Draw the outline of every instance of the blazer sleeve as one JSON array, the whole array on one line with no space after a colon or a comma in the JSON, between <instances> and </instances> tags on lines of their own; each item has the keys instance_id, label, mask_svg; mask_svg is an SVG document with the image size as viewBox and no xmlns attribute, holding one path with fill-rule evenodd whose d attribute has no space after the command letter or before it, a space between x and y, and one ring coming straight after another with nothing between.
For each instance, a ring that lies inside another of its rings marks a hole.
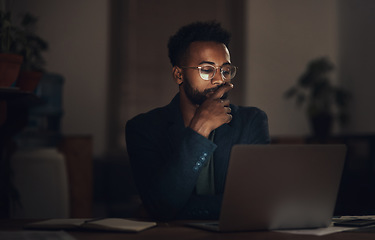
<instances>
[{"instance_id":1,"label":"blazer sleeve","mask_svg":"<svg viewBox=\"0 0 375 240\"><path fill-rule=\"evenodd\" d=\"M153 218L160 220L168 220L180 217L188 217L189 213L193 213L192 218L202 218L197 211L197 215L187 207L189 202L193 202L192 206L196 205L197 200L192 197L198 175L203 164L216 149L216 144L205 138L189 128L183 128L176 136L172 137L168 135L168 131L161 124L159 128L153 127L149 127L149 120L148 124L140 119L134 119L127 122L126 127L126 136L127 148L133 172L134 179L141 198L146 209Z\"/></svg>"}]
</instances>

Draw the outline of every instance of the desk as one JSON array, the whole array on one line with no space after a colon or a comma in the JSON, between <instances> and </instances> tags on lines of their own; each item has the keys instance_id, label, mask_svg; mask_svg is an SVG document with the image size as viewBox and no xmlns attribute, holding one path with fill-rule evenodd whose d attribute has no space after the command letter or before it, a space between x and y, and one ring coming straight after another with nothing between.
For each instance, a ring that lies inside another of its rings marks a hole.
<instances>
[{"instance_id":1,"label":"desk","mask_svg":"<svg viewBox=\"0 0 375 240\"><path fill-rule=\"evenodd\" d=\"M222 239L239 240L255 240L259 239L266 240L301 240L299 239L308 240L366 240L375 239L375 232L343 232L322 236L299 235L266 231L253 232L219 233L211 232L184 226L184 222L180 222L158 223L157 227L152 228L139 233L122 233L93 231L66 231L77 240L121 240L125 239L130 240L150 240L169 239L174 240L197 239L208 240L213 239L218 240ZM18 220L0 219L0 231L18 231L22 230L22 226L26 223L32 222L32 220Z\"/></svg>"}]
</instances>

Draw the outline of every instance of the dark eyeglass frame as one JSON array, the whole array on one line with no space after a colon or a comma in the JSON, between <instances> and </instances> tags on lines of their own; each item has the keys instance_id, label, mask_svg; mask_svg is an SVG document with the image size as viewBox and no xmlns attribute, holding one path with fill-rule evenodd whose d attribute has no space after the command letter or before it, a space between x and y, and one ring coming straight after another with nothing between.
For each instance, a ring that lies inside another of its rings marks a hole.
<instances>
[{"instance_id":1,"label":"dark eyeglass frame","mask_svg":"<svg viewBox=\"0 0 375 240\"><path fill-rule=\"evenodd\" d=\"M223 80L231 80L235 77L238 67L235 66L230 64L225 65L221 66L216 66L209 64L206 65L193 67L185 66L181 66L181 68L194 69L198 69L201 78L206 81L211 81L215 76L218 69L220 69L220 72ZM205 78L204 75L208 75L204 73L201 71L203 70L201 69L205 67L211 67L214 69L215 69L211 78ZM223 68L227 67L231 67L234 69L234 73L230 76L232 77L230 78L225 77L223 69Z\"/></svg>"}]
</instances>

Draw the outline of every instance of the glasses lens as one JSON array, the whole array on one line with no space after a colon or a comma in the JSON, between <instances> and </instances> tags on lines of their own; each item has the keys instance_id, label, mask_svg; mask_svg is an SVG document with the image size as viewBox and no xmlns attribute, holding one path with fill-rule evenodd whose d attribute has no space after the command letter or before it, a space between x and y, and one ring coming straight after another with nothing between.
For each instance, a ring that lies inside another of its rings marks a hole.
<instances>
[{"instance_id":1,"label":"glasses lens","mask_svg":"<svg viewBox=\"0 0 375 240\"><path fill-rule=\"evenodd\" d=\"M234 78L236 74L236 67L234 66L224 66L221 68L221 72L224 79L230 80Z\"/></svg>"},{"instance_id":2,"label":"glasses lens","mask_svg":"<svg viewBox=\"0 0 375 240\"><path fill-rule=\"evenodd\" d=\"M210 80L214 77L216 70L213 66L203 66L199 69L200 71L200 75L202 79L206 80Z\"/></svg>"}]
</instances>

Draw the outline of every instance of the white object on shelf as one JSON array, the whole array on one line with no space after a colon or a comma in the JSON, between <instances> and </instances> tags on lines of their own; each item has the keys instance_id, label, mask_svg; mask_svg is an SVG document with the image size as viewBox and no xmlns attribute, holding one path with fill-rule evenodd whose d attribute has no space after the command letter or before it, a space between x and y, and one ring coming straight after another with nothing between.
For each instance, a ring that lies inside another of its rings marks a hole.
<instances>
[{"instance_id":1,"label":"white object on shelf","mask_svg":"<svg viewBox=\"0 0 375 240\"><path fill-rule=\"evenodd\" d=\"M54 148L42 148L40 149L18 151L12 156L11 163L11 168L13 172L13 183L20 197L21 206L18 205L12 201L11 218L69 218L69 194L67 173L64 156Z\"/></svg>"}]
</instances>

